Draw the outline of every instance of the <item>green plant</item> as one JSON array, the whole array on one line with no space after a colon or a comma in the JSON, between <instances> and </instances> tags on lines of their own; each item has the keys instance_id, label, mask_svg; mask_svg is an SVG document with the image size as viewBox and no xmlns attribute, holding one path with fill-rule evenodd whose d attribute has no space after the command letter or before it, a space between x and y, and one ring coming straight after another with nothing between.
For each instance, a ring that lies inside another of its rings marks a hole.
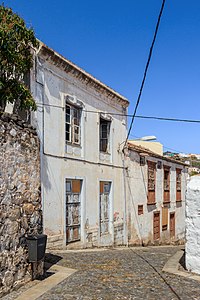
<instances>
[{"instance_id":1,"label":"green plant","mask_svg":"<svg viewBox=\"0 0 200 300\"><path fill-rule=\"evenodd\" d=\"M36 110L36 104L33 98L29 89L24 83L24 77L30 70L32 66L32 57L31 48L38 48L38 42L35 36L32 28L30 29L27 28L23 19L13 12L11 8L8 8L1 4L0 9L0 103L1 107L5 107L6 103L15 103L22 110L27 109Z\"/></svg>"},{"instance_id":2,"label":"green plant","mask_svg":"<svg viewBox=\"0 0 200 300\"><path fill-rule=\"evenodd\" d=\"M198 175L199 173L195 171L192 171L188 174L191 176Z\"/></svg>"}]
</instances>

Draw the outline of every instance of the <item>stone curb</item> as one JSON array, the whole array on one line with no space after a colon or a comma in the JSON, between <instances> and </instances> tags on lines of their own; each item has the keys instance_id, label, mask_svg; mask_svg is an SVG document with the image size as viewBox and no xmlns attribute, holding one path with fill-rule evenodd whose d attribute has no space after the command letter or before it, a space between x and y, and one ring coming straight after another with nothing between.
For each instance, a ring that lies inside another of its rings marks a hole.
<instances>
[{"instance_id":1,"label":"stone curb","mask_svg":"<svg viewBox=\"0 0 200 300\"><path fill-rule=\"evenodd\" d=\"M196 275L190 272L186 271L180 271L179 268L180 263L179 262L185 251L181 250L177 252L176 253L176 254L171 257L164 266L162 270L162 271L174 274L174 275L178 275L186 278L196 280L200 282L200 275Z\"/></svg>"},{"instance_id":2,"label":"stone curb","mask_svg":"<svg viewBox=\"0 0 200 300\"><path fill-rule=\"evenodd\" d=\"M16 300L35 300L51 289L58 284L71 275L76 272L76 271L77 270L64 267L58 265L54 265L47 271L54 272L56 273L52 275L41 282L40 282L34 286L24 292L18 297L17 296Z\"/></svg>"},{"instance_id":3,"label":"stone curb","mask_svg":"<svg viewBox=\"0 0 200 300\"><path fill-rule=\"evenodd\" d=\"M118 251L130 250L130 249L134 251L147 249L152 248L152 249L159 248L159 249L164 248L170 248L173 246L171 245L161 245L157 246L145 246L147 247L141 246L123 246L113 247L97 248L99 247L94 248L90 248L74 249L47 249L47 253L58 254L78 253L84 252L82 253L93 252L99 252L116 250ZM183 247L181 244L180 247Z\"/></svg>"}]
</instances>

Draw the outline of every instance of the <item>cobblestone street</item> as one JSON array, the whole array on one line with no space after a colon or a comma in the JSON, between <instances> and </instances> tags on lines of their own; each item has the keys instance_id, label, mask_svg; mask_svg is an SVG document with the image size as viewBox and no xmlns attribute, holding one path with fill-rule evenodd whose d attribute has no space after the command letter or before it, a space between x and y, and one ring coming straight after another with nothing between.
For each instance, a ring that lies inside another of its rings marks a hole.
<instances>
[{"instance_id":1,"label":"cobblestone street","mask_svg":"<svg viewBox=\"0 0 200 300\"><path fill-rule=\"evenodd\" d=\"M57 254L64 258L57 263L63 266L76 269L78 271L72 275L47 293L37 299L43 300L72 299L163 299L200 299L200 283L194 280L190 280L183 277L162 272L162 268L167 261L178 249L177 247L148 247L146 248L132 248L126 249L84 252L71 252L64 254Z\"/></svg>"}]
</instances>

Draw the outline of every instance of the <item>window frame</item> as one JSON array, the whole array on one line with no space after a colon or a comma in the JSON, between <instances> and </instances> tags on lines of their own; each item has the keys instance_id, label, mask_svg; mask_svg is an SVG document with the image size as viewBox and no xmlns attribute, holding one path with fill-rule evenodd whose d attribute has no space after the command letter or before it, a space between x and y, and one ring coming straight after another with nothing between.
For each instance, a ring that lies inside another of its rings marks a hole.
<instances>
[{"instance_id":1,"label":"window frame","mask_svg":"<svg viewBox=\"0 0 200 300\"><path fill-rule=\"evenodd\" d=\"M108 234L110 234L111 230L110 226L111 220L111 210L112 212L111 201L112 183L112 181L102 180L100 180L99 183L99 230L100 236L104 236ZM102 211L102 207L106 208L105 207L105 204L107 204L107 209L106 211ZM103 231L102 229L105 229L103 225L104 225L107 224L107 226L106 230ZM107 197L108 202L104 201L103 197Z\"/></svg>"},{"instance_id":2,"label":"window frame","mask_svg":"<svg viewBox=\"0 0 200 300\"><path fill-rule=\"evenodd\" d=\"M176 202L180 202L182 201L181 197L182 191L182 169L178 168L176 168ZM180 175L180 179L179 177Z\"/></svg>"},{"instance_id":3,"label":"window frame","mask_svg":"<svg viewBox=\"0 0 200 300\"><path fill-rule=\"evenodd\" d=\"M100 116L99 127L99 150L100 152L110 154L110 136L111 124L111 120L107 120L101 117ZM104 126L106 126L106 131L105 131L101 128ZM102 136L103 134L104 132L106 136L104 137ZM106 141L106 144L102 143ZM105 150L104 148L105 146Z\"/></svg>"},{"instance_id":4,"label":"window frame","mask_svg":"<svg viewBox=\"0 0 200 300\"><path fill-rule=\"evenodd\" d=\"M138 215L143 215L144 213L144 211L143 204L138 204Z\"/></svg>"},{"instance_id":5,"label":"window frame","mask_svg":"<svg viewBox=\"0 0 200 300\"><path fill-rule=\"evenodd\" d=\"M78 107L75 105L73 105L66 100L65 107L65 142L66 144L70 144L74 146L81 146L81 124L82 112L82 108ZM68 138L67 136L68 134Z\"/></svg>"},{"instance_id":6,"label":"window frame","mask_svg":"<svg viewBox=\"0 0 200 300\"><path fill-rule=\"evenodd\" d=\"M171 178L170 166L164 166L163 169L163 202L165 203L169 203L170 201L170 176ZM167 179L165 175L167 174Z\"/></svg>"},{"instance_id":7,"label":"window frame","mask_svg":"<svg viewBox=\"0 0 200 300\"><path fill-rule=\"evenodd\" d=\"M156 162L152 161L148 161L147 164L148 168L147 166L147 189L148 193L147 198L147 204L150 205L155 205L156 203ZM152 172L153 174L153 178L154 188L150 188L150 173L152 176ZM152 171L153 169L153 172Z\"/></svg>"}]
</instances>

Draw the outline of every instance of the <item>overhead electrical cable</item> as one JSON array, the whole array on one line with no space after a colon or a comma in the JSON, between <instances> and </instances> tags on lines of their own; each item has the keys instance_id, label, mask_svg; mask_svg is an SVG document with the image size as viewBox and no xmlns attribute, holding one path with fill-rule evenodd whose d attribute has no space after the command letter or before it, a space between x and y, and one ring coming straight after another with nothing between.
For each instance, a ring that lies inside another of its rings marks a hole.
<instances>
[{"instance_id":1,"label":"overhead electrical cable","mask_svg":"<svg viewBox=\"0 0 200 300\"><path fill-rule=\"evenodd\" d=\"M134 118L146 119L164 121L182 122L191 123L200 123L200 120L190 119L170 118L168 117L147 116L141 115L135 115ZM96 111L83 109L80 111L86 112L84 113L101 114L106 114L116 116L128 117L132 118L134 116L131 114L126 114L109 112L101 111ZM64 107L58 105L46 104L41 103L37 104L38 107L42 107L44 106L57 108L64 109Z\"/></svg>"},{"instance_id":2,"label":"overhead electrical cable","mask_svg":"<svg viewBox=\"0 0 200 300\"><path fill-rule=\"evenodd\" d=\"M151 58L157 34L160 22L164 7L165 3L166 0L163 0L160 12L158 18L155 31L154 34L153 40L151 45L149 53L148 58L145 69L144 73L143 78L139 92L139 93L135 107L131 122L127 136L124 146L125 147L131 131L136 114L137 110L141 97L144 85L146 78L147 73Z\"/></svg>"},{"instance_id":3,"label":"overhead electrical cable","mask_svg":"<svg viewBox=\"0 0 200 300\"><path fill-rule=\"evenodd\" d=\"M188 119L171 118L160 117L150 116L146 116L136 115L135 118L148 119L156 120L165 121L183 122L192 123L200 123L200 120Z\"/></svg>"}]
</instances>

